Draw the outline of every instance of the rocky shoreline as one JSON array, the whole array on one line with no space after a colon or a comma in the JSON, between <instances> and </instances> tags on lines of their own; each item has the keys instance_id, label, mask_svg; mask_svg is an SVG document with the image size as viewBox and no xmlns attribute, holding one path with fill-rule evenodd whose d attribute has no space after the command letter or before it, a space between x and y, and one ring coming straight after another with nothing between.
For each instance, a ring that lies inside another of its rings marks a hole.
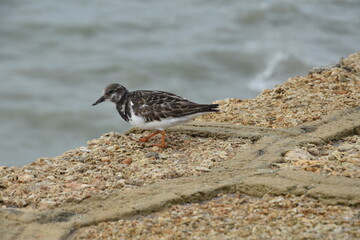
<instances>
[{"instance_id":1,"label":"rocky shoreline","mask_svg":"<svg viewBox=\"0 0 360 240\"><path fill-rule=\"evenodd\" d=\"M33 239L160 239L236 239L240 236L247 239L305 239L323 237L330 239L355 239L360 237L360 73L360 52L341 60L338 65L328 68L318 69L307 76L292 78L270 90L266 89L257 97L251 100L229 99L218 101L222 113L205 115L196 119L193 123L171 130L168 137L172 147L161 149L134 141L146 133L141 130L134 129L125 134L109 133L88 142L88 146L68 151L58 157L37 159L34 163L20 167L0 167L0 215L5 221L0 231L7 240L15 237L8 229L13 228L19 239L30 239L31 233L35 234ZM47 232L35 232L40 223L49 227ZM129 206L120 205L127 199L133 199ZM159 190L165 188L166 194Z\"/></svg>"},{"instance_id":2,"label":"rocky shoreline","mask_svg":"<svg viewBox=\"0 0 360 240\"><path fill-rule=\"evenodd\" d=\"M35 209L43 209L54 208L70 202L78 203L85 199L97 194L104 195L120 190L127 190L148 185L159 181L193 175L198 175L208 172L222 162L235 156L235 149L247 148L251 144L251 140L241 139L228 139L224 141L220 138L213 137L209 138L195 137L180 133L169 134L169 140L174 147L163 149L156 147L150 147L136 141L145 133L130 133L126 135L114 133L105 134L98 139L88 141L88 146L68 151L58 157L50 158L40 158L33 163L22 167L4 167L0 173L2 190L1 195L1 201L4 207L19 207Z\"/></svg>"}]
</instances>

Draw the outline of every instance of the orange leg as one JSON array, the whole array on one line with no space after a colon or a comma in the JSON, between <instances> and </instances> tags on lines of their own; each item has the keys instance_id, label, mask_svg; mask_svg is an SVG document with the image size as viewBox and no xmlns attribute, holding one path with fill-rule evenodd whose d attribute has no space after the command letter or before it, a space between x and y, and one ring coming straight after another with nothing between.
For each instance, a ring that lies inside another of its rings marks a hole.
<instances>
[{"instance_id":1,"label":"orange leg","mask_svg":"<svg viewBox=\"0 0 360 240\"><path fill-rule=\"evenodd\" d=\"M161 144L152 144L155 146L162 147L160 148L165 148L166 147L165 140L165 131L160 131L162 136L161 140Z\"/></svg>"},{"instance_id":2,"label":"orange leg","mask_svg":"<svg viewBox=\"0 0 360 240\"><path fill-rule=\"evenodd\" d=\"M158 134L162 132L163 131L157 131L149 135L139 139L139 141L145 142L149 141L149 139Z\"/></svg>"}]
</instances>

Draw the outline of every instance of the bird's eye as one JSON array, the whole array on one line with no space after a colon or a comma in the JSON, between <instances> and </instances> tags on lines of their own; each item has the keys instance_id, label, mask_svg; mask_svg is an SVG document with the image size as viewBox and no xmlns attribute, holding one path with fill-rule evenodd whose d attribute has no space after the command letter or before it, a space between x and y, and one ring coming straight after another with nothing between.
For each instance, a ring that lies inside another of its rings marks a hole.
<instances>
[{"instance_id":1,"label":"bird's eye","mask_svg":"<svg viewBox=\"0 0 360 240\"><path fill-rule=\"evenodd\" d=\"M111 90L107 92L110 94L114 93L114 90Z\"/></svg>"}]
</instances>

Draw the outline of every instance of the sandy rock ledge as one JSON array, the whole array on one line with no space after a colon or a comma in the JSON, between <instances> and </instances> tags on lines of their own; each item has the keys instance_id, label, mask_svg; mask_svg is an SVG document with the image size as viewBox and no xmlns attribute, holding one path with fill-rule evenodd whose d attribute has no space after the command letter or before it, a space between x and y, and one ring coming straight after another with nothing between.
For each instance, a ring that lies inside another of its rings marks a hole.
<instances>
[{"instance_id":1,"label":"sandy rock ledge","mask_svg":"<svg viewBox=\"0 0 360 240\"><path fill-rule=\"evenodd\" d=\"M58 157L37 159L34 163L21 167L0 167L0 216L2 220L0 235L4 239L234 239L242 238L249 239L360 239L360 106L360 53L354 53L333 67L317 69L307 76L292 78L271 90L266 89L256 98L251 100L229 99L218 101L222 113L206 115L189 124L177 127L168 132L170 148L160 149L149 144L140 144L135 140L148 133L134 128L126 134L109 133L88 142L87 146L68 151Z\"/></svg>"}]
</instances>

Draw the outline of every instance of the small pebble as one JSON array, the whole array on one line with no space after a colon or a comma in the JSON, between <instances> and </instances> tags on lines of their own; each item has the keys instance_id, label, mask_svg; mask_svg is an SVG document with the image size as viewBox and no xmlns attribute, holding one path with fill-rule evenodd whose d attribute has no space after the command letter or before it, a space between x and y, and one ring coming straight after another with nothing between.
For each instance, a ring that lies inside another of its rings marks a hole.
<instances>
[{"instance_id":1,"label":"small pebble","mask_svg":"<svg viewBox=\"0 0 360 240\"><path fill-rule=\"evenodd\" d=\"M50 175L51 176L47 176L46 179L51 180L55 180L56 178L54 176Z\"/></svg>"},{"instance_id":2,"label":"small pebble","mask_svg":"<svg viewBox=\"0 0 360 240\"><path fill-rule=\"evenodd\" d=\"M73 176L67 176L63 179L67 182L74 181L75 179L75 177Z\"/></svg>"},{"instance_id":3,"label":"small pebble","mask_svg":"<svg viewBox=\"0 0 360 240\"><path fill-rule=\"evenodd\" d=\"M157 152L149 152L145 154L145 157L149 158L153 158L158 159L160 158L160 154Z\"/></svg>"},{"instance_id":4,"label":"small pebble","mask_svg":"<svg viewBox=\"0 0 360 240\"><path fill-rule=\"evenodd\" d=\"M34 179L34 175L26 174L24 175L20 175L18 178L19 181L22 182L29 182L33 180Z\"/></svg>"},{"instance_id":5,"label":"small pebble","mask_svg":"<svg viewBox=\"0 0 360 240\"><path fill-rule=\"evenodd\" d=\"M318 149L314 147L312 148L307 149L307 150L310 154L314 156L318 156L320 153Z\"/></svg>"},{"instance_id":6,"label":"small pebble","mask_svg":"<svg viewBox=\"0 0 360 240\"><path fill-rule=\"evenodd\" d=\"M102 157L100 160L103 162L111 162L112 160L112 158L108 157Z\"/></svg>"},{"instance_id":7,"label":"small pebble","mask_svg":"<svg viewBox=\"0 0 360 240\"><path fill-rule=\"evenodd\" d=\"M128 165L132 163L132 159L130 158L128 158L124 160L120 163Z\"/></svg>"},{"instance_id":8,"label":"small pebble","mask_svg":"<svg viewBox=\"0 0 360 240\"><path fill-rule=\"evenodd\" d=\"M208 172L211 170L209 168L203 167L197 167L195 168L197 171L204 172Z\"/></svg>"},{"instance_id":9,"label":"small pebble","mask_svg":"<svg viewBox=\"0 0 360 240\"><path fill-rule=\"evenodd\" d=\"M91 150L86 147L79 147L79 150L83 152L91 152Z\"/></svg>"},{"instance_id":10,"label":"small pebble","mask_svg":"<svg viewBox=\"0 0 360 240\"><path fill-rule=\"evenodd\" d=\"M313 160L314 158L309 152L303 149L298 148L294 148L296 149L291 150L286 153L284 157L285 161L290 161L307 160Z\"/></svg>"},{"instance_id":11,"label":"small pebble","mask_svg":"<svg viewBox=\"0 0 360 240\"><path fill-rule=\"evenodd\" d=\"M339 146L338 151L342 152L346 152L352 150L353 148L354 147L350 144L346 143L347 144L343 144Z\"/></svg>"}]
</instances>

